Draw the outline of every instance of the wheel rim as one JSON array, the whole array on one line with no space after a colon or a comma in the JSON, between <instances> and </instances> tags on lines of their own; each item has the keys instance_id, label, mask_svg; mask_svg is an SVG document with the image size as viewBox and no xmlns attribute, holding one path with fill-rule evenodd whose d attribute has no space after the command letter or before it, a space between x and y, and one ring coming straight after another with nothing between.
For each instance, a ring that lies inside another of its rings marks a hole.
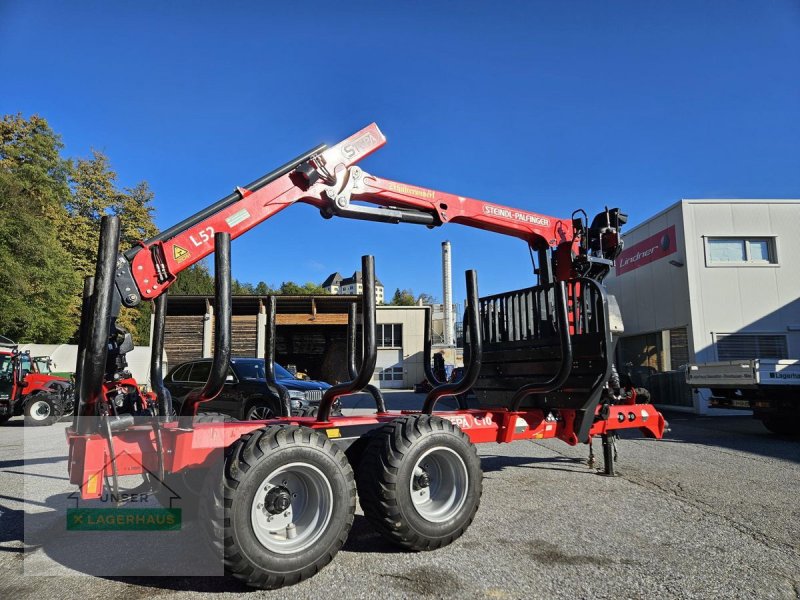
<instances>
[{"instance_id":1,"label":"wheel rim","mask_svg":"<svg viewBox=\"0 0 800 600\"><path fill-rule=\"evenodd\" d=\"M38 400L31 404L30 413L30 417L35 420L39 421L47 419L50 415L51 411L49 403L43 400Z\"/></svg>"},{"instance_id":2,"label":"wheel rim","mask_svg":"<svg viewBox=\"0 0 800 600\"><path fill-rule=\"evenodd\" d=\"M327 477L315 466L305 463L291 463L273 471L261 482L251 504L251 523L255 534L260 543L269 550L281 554L290 554L300 552L314 543L324 532L330 522L333 509L333 491ZM288 501L289 505L284 507L282 503Z\"/></svg>"},{"instance_id":3,"label":"wheel rim","mask_svg":"<svg viewBox=\"0 0 800 600\"><path fill-rule=\"evenodd\" d=\"M249 416L249 420L267 420L271 418L273 413L267 406L260 405L252 408Z\"/></svg>"},{"instance_id":4,"label":"wheel rim","mask_svg":"<svg viewBox=\"0 0 800 600\"><path fill-rule=\"evenodd\" d=\"M454 450L444 447L436 447L427 451L415 464L409 485L413 506L419 515L430 522L444 522L456 515L463 506L466 500L469 478L466 466L463 460Z\"/></svg>"}]
</instances>

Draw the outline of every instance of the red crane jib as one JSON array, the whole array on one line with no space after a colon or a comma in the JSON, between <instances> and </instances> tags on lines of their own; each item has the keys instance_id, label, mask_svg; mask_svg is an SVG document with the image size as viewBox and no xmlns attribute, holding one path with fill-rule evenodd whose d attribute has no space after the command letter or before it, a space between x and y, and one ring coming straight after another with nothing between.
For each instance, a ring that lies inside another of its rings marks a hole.
<instances>
[{"instance_id":1,"label":"red crane jib","mask_svg":"<svg viewBox=\"0 0 800 600\"><path fill-rule=\"evenodd\" d=\"M143 247L132 259L131 270L143 300L152 300L168 288L180 272L214 252L214 233L228 232L234 239L293 204L299 202L312 205L323 211L330 211L337 201L367 203L380 207L395 208L429 216L432 227L451 222L523 239L532 247L545 246L570 250L574 241L572 219L553 217L373 176L352 166L386 144L386 139L375 122L309 160L317 177L304 177L296 170L281 176L255 191L237 187L240 199L164 241L157 241Z\"/></svg>"}]
</instances>

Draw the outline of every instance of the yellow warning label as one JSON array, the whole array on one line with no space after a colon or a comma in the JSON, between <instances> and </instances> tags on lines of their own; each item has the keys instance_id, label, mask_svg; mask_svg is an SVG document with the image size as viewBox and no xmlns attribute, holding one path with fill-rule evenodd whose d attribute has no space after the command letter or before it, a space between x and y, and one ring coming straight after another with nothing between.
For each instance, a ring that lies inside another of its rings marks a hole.
<instances>
[{"instance_id":1,"label":"yellow warning label","mask_svg":"<svg viewBox=\"0 0 800 600\"><path fill-rule=\"evenodd\" d=\"M325 430L328 437L331 438L340 438L341 436L341 432L339 428L330 428Z\"/></svg>"},{"instance_id":2,"label":"yellow warning label","mask_svg":"<svg viewBox=\"0 0 800 600\"><path fill-rule=\"evenodd\" d=\"M175 261L180 263L184 261L190 257L189 251L177 245L173 245L173 257Z\"/></svg>"}]
</instances>

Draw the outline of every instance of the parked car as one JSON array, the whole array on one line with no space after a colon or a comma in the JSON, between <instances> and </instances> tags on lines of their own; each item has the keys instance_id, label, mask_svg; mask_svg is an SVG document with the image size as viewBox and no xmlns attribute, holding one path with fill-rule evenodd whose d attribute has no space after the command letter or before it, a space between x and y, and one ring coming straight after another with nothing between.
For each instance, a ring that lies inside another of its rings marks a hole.
<instances>
[{"instance_id":1,"label":"parked car","mask_svg":"<svg viewBox=\"0 0 800 600\"><path fill-rule=\"evenodd\" d=\"M230 367L224 389L216 399L200 404L198 409L202 412L217 412L228 415L239 420L263 420L280 416L279 398L274 394L270 393L266 386L264 360L255 358L233 358L230 362ZM325 390L331 387L327 382L298 379L280 365L275 364L276 381L288 389L289 393L293 416L309 416L315 414ZM189 392L202 386L207 379L211 368L212 359L199 359L181 364L170 370L163 382L172 395L174 407L177 411ZM332 409L333 414L337 414L339 410L338 403Z\"/></svg>"}]
</instances>

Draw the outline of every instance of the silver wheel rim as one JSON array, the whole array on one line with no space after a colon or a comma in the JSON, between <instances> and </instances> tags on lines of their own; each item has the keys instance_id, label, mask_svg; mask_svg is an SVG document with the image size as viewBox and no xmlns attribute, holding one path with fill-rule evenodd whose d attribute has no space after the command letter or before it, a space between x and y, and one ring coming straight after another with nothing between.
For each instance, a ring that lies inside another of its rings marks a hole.
<instances>
[{"instance_id":1,"label":"silver wheel rim","mask_svg":"<svg viewBox=\"0 0 800 600\"><path fill-rule=\"evenodd\" d=\"M409 484L413 506L419 515L430 522L444 522L456 515L463 506L466 500L469 478L466 466L462 459L454 450L444 447L434 447L426 452L415 464ZM421 485L425 476L429 485Z\"/></svg>"},{"instance_id":2,"label":"silver wheel rim","mask_svg":"<svg viewBox=\"0 0 800 600\"><path fill-rule=\"evenodd\" d=\"M251 409L250 413L249 420L267 420L272 418L273 414L271 410L266 406L260 405Z\"/></svg>"},{"instance_id":3,"label":"silver wheel rim","mask_svg":"<svg viewBox=\"0 0 800 600\"><path fill-rule=\"evenodd\" d=\"M39 400L32 403L29 413L32 419L38 421L45 420L50 416L51 412L49 403L43 400Z\"/></svg>"},{"instance_id":4,"label":"silver wheel rim","mask_svg":"<svg viewBox=\"0 0 800 600\"><path fill-rule=\"evenodd\" d=\"M300 552L313 544L322 536L331 520L333 508L333 492L328 478L315 466L305 463L291 463L273 471L260 484L251 504L251 522L254 533L261 544L269 550L281 554L290 554ZM276 488L280 491L286 490L291 497L290 506L284 511L273 514L266 505L268 494Z\"/></svg>"}]
</instances>

